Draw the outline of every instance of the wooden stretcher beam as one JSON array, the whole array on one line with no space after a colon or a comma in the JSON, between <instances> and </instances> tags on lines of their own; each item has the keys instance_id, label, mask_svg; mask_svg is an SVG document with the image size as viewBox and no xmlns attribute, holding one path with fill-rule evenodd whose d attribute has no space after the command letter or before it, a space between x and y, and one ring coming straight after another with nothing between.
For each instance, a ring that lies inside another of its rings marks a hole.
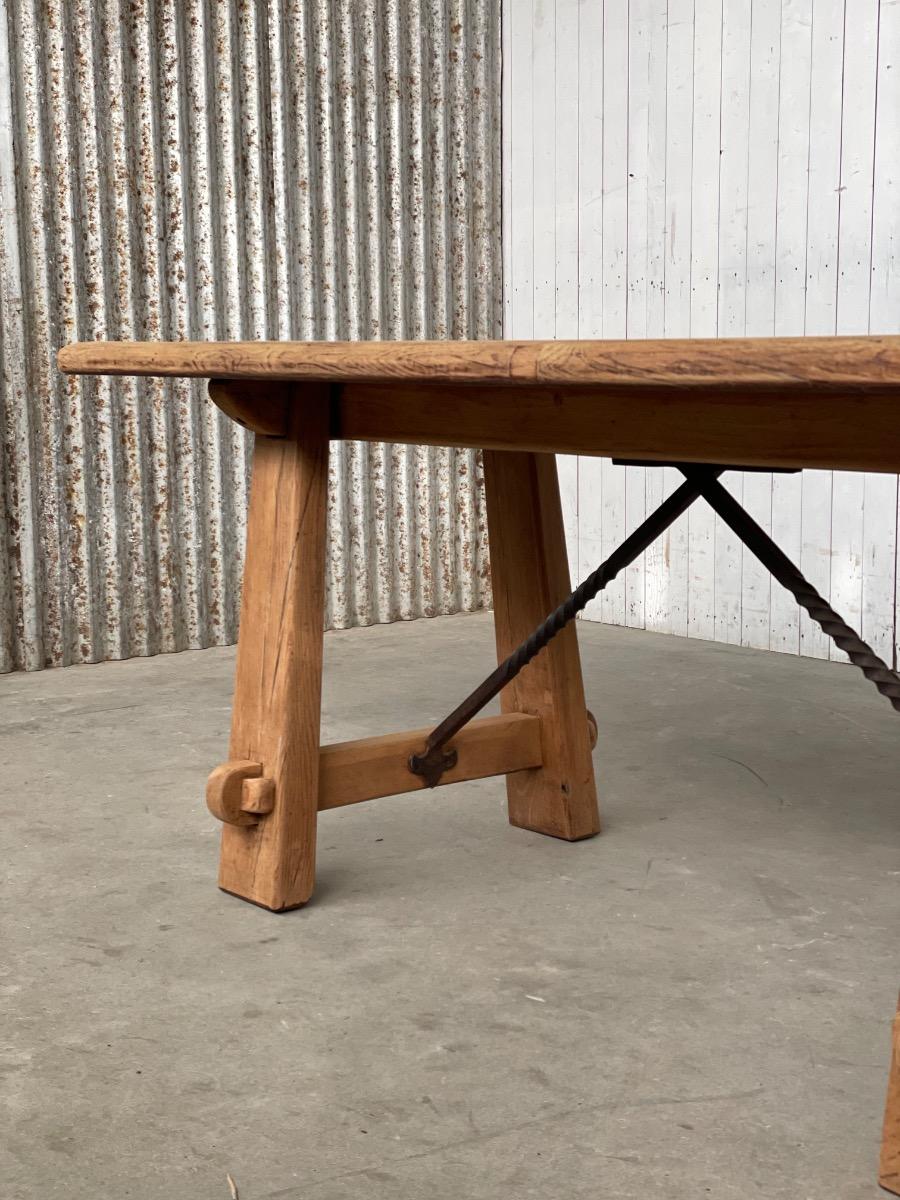
<instances>
[{"instance_id":1,"label":"wooden stretcher beam","mask_svg":"<svg viewBox=\"0 0 900 1200\"><path fill-rule=\"evenodd\" d=\"M318 812L381 797L420 790L426 787L424 779L408 770L409 755L422 749L431 728L426 728L320 746L318 753ZM543 765L542 718L520 711L474 720L452 742L458 754L457 764L442 776L441 785L538 768ZM274 781L264 778L262 763L234 759L215 768L207 783L207 804L213 815L226 824L237 826L255 825L278 804Z\"/></svg>"},{"instance_id":2,"label":"wooden stretcher beam","mask_svg":"<svg viewBox=\"0 0 900 1200\"><path fill-rule=\"evenodd\" d=\"M420 790L427 786L422 777L412 773L407 766L410 754L421 750L431 727L324 746L319 751L319 812L379 797ZM526 713L514 712L475 720L454 739L453 745L458 754L457 764L442 776L441 785L520 771L542 766L541 718Z\"/></svg>"}]
</instances>

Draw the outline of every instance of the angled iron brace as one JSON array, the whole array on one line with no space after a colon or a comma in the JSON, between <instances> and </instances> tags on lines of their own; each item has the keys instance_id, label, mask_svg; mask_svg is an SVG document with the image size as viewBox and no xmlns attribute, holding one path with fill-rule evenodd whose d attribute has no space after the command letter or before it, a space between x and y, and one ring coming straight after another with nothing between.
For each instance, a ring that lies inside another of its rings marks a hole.
<instances>
[{"instance_id":1,"label":"angled iron brace","mask_svg":"<svg viewBox=\"0 0 900 1200\"><path fill-rule=\"evenodd\" d=\"M900 712L900 676L886 664L832 608L774 542L719 482L719 476L728 468L720 465L660 464L676 466L685 476L685 482L549 615L536 630L430 733L422 752L409 756L409 771L424 778L429 787L436 786L444 772L457 764L457 752L448 744L584 607L698 499L702 497L772 574L794 597L796 601L891 703Z\"/></svg>"}]
</instances>

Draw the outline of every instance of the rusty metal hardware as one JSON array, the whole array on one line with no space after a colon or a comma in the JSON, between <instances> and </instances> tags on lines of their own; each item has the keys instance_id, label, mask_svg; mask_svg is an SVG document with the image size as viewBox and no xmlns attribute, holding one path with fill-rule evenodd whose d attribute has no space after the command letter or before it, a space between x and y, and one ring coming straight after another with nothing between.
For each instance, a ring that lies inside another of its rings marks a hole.
<instances>
[{"instance_id":1,"label":"rusty metal hardware","mask_svg":"<svg viewBox=\"0 0 900 1200\"><path fill-rule=\"evenodd\" d=\"M409 770L424 778L429 788L437 785L445 771L456 765L458 752L447 744L609 583L698 499L702 496L768 570L875 685L900 712L900 677L846 624L772 540L720 484L719 477L728 466L678 463L654 465L676 466L685 476L685 482L549 615L538 628L431 732L421 753L410 755Z\"/></svg>"}]
</instances>

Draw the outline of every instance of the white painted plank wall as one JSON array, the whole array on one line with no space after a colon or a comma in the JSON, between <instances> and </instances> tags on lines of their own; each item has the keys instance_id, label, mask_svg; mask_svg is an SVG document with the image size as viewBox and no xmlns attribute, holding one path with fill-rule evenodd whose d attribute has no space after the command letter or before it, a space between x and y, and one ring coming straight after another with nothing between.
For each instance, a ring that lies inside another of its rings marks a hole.
<instances>
[{"instance_id":1,"label":"white painted plank wall","mask_svg":"<svg viewBox=\"0 0 900 1200\"><path fill-rule=\"evenodd\" d=\"M890 0L504 0L504 177L505 335L509 337L742 336L900 331L900 3ZM818 657L841 656L702 502L585 612L592 619ZM896 661L898 484L896 477L809 471L799 475L729 472L725 484L887 661ZM678 484L674 470L618 467L605 460L562 458L560 468L572 575L583 577Z\"/></svg>"}]
</instances>

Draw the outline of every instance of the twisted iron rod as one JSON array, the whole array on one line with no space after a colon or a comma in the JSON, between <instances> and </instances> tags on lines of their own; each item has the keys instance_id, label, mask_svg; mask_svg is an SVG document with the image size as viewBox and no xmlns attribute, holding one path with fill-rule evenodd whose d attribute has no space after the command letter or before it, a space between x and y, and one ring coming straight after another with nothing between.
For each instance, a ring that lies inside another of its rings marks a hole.
<instances>
[{"instance_id":1,"label":"twisted iron rod","mask_svg":"<svg viewBox=\"0 0 900 1200\"><path fill-rule=\"evenodd\" d=\"M546 618L544 622L429 735L423 753L410 755L409 770L424 777L429 786L435 786L444 772L456 763L456 750L446 750L447 743L511 681L522 669L601 591L701 495L777 580L792 594L797 602L889 701L900 712L900 676L885 663L831 607L773 541L718 481L725 467L685 464L677 464L686 481Z\"/></svg>"},{"instance_id":2,"label":"twisted iron rod","mask_svg":"<svg viewBox=\"0 0 900 1200\"><path fill-rule=\"evenodd\" d=\"M767 534L716 479L688 466L680 466L687 479L700 479L702 496L766 567L777 581L791 593L799 604L889 701L896 711L900 711L900 676L878 657L875 653L814 588Z\"/></svg>"},{"instance_id":3,"label":"twisted iron rod","mask_svg":"<svg viewBox=\"0 0 900 1200\"><path fill-rule=\"evenodd\" d=\"M627 566L654 542L701 494L705 481L716 478L723 468L704 468L703 476L687 480L546 618L542 624L429 734L423 753L410 755L409 766L411 771L424 777L429 786L435 786L444 771L456 764L456 751L445 751L446 744L479 712L602 590Z\"/></svg>"}]
</instances>

